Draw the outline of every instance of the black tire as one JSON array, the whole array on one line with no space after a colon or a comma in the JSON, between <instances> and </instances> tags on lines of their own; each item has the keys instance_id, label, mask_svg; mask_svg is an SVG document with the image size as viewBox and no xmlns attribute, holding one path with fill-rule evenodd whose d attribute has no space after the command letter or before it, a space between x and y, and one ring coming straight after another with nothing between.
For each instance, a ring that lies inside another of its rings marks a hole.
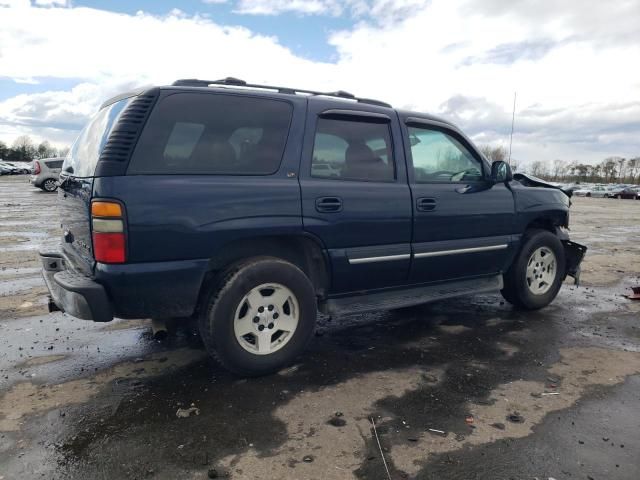
<instances>
[{"instance_id":1,"label":"black tire","mask_svg":"<svg viewBox=\"0 0 640 480\"><path fill-rule=\"evenodd\" d=\"M522 247L511 266L504 276L504 287L501 292L506 301L517 307L527 310L535 310L543 308L552 302L557 295L566 275L565 271L566 267L564 248L558 237L549 231L537 229L531 229L526 232L523 239ZM541 247L545 247L552 251L555 256L555 276L547 291L541 294L535 294L531 291L527 279L527 264L532 254Z\"/></svg>"},{"instance_id":2,"label":"black tire","mask_svg":"<svg viewBox=\"0 0 640 480\"><path fill-rule=\"evenodd\" d=\"M586 193L585 196L587 197L591 197L591 194L590 193Z\"/></svg>"},{"instance_id":3,"label":"black tire","mask_svg":"<svg viewBox=\"0 0 640 480\"><path fill-rule=\"evenodd\" d=\"M235 265L222 275L220 280L207 299L206 305L199 317L199 328L203 341L209 353L227 369L241 376L258 376L275 372L290 363L303 351L313 334L316 325L317 303L314 289L308 278L298 267L281 259L270 257L258 257ZM294 295L298 305L298 323L289 340L277 351L267 354L252 353L242 346L235 334L234 325L236 310L241 307L244 297L254 288L267 283L280 284L288 289Z\"/></svg>"},{"instance_id":4,"label":"black tire","mask_svg":"<svg viewBox=\"0 0 640 480\"><path fill-rule=\"evenodd\" d=\"M42 185L42 189L47 192L54 192L57 190L58 186L57 182L53 179L50 178L45 180Z\"/></svg>"}]
</instances>

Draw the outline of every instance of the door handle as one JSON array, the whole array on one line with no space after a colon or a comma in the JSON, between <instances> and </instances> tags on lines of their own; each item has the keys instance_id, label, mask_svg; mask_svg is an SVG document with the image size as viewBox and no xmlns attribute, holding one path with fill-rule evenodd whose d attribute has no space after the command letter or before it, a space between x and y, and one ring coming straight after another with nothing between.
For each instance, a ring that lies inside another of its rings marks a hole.
<instances>
[{"instance_id":1,"label":"door handle","mask_svg":"<svg viewBox=\"0 0 640 480\"><path fill-rule=\"evenodd\" d=\"M316 199L315 205L318 212L329 213L340 212L342 209L342 202L341 198L337 197L320 197Z\"/></svg>"},{"instance_id":2,"label":"door handle","mask_svg":"<svg viewBox=\"0 0 640 480\"><path fill-rule=\"evenodd\" d=\"M418 211L422 211L426 212L428 211L432 211L436 209L436 201L434 198L422 197L423 198L418 198L416 202L416 208Z\"/></svg>"}]
</instances>

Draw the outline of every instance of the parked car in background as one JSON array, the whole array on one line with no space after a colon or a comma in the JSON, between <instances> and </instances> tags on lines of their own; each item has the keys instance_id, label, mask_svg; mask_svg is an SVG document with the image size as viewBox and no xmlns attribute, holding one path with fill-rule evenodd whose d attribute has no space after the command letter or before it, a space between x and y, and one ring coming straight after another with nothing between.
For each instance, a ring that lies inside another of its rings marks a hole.
<instances>
[{"instance_id":1,"label":"parked car in background","mask_svg":"<svg viewBox=\"0 0 640 480\"><path fill-rule=\"evenodd\" d=\"M331 164L325 163L318 163L312 165L312 174L325 177L340 177L340 170L335 168Z\"/></svg>"},{"instance_id":2,"label":"parked car in background","mask_svg":"<svg viewBox=\"0 0 640 480\"><path fill-rule=\"evenodd\" d=\"M0 175L9 175L13 174L13 172L10 168L0 165Z\"/></svg>"},{"instance_id":3,"label":"parked car in background","mask_svg":"<svg viewBox=\"0 0 640 480\"><path fill-rule=\"evenodd\" d=\"M622 199L640 199L640 194L637 189L632 188L628 187L615 191L611 198Z\"/></svg>"},{"instance_id":4,"label":"parked car in background","mask_svg":"<svg viewBox=\"0 0 640 480\"><path fill-rule=\"evenodd\" d=\"M585 196L589 197L604 198L608 198L612 197L614 191L615 191L612 187L600 186L594 186L587 192Z\"/></svg>"},{"instance_id":5,"label":"parked car in background","mask_svg":"<svg viewBox=\"0 0 640 480\"><path fill-rule=\"evenodd\" d=\"M64 160L61 156L56 158L54 158L35 160L33 163L33 173L29 181L35 186L49 192L53 192L57 190L59 177Z\"/></svg>"},{"instance_id":6,"label":"parked car in background","mask_svg":"<svg viewBox=\"0 0 640 480\"><path fill-rule=\"evenodd\" d=\"M26 174L31 172L27 165L23 165L2 161L0 161L0 166L6 171L13 175L18 174Z\"/></svg>"},{"instance_id":7,"label":"parked car in background","mask_svg":"<svg viewBox=\"0 0 640 480\"><path fill-rule=\"evenodd\" d=\"M586 186L582 186L573 190L573 195L576 196L590 196L593 187Z\"/></svg>"}]
</instances>

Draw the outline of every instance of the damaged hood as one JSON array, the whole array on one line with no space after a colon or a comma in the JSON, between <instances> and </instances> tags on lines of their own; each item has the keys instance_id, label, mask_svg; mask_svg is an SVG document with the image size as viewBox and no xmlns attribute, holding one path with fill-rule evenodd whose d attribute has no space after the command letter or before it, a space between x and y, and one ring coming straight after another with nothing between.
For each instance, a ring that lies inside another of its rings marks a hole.
<instances>
[{"instance_id":1,"label":"damaged hood","mask_svg":"<svg viewBox=\"0 0 640 480\"><path fill-rule=\"evenodd\" d=\"M525 186L530 187L534 187L549 188L559 190L569 197L571 197L573 193L571 189L564 189L558 186L552 184L544 180L531 175L521 173L517 173L513 175L513 179L518 182Z\"/></svg>"}]
</instances>

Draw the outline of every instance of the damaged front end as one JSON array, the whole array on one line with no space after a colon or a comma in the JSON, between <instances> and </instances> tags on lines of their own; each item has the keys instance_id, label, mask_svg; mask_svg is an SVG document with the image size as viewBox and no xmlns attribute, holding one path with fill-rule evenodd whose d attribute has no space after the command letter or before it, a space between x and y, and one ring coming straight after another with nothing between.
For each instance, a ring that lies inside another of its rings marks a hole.
<instances>
[{"instance_id":1,"label":"damaged front end","mask_svg":"<svg viewBox=\"0 0 640 480\"><path fill-rule=\"evenodd\" d=\"M569 213L567 212L563 219L556 222L556 234L563 244L565 253L565 268L566 276L570 276L574 278L575 284L578 285L580 278L580 266L588 247L570 240L568 232L569 222ZM549 183L542 179L526 174L519 173L514 175L514 180L526 187L536 187L540 188L551 189L562 192L567 197L563 197L568 209L571 205L572 190L568 189Z\"/></svg>"},{"instance_id":2,"label":"damaged front end","mask_svg":"<svg viewBox=\"0 0 640 480\"><path fill-rule=\"evenodd\" d=\"M573 194L573 190L556 185L555 185L537 177L527 174L521 173L517 173L513 175L513 179L521 183L522 185L530 187L538 187L554 189L562 191L567 197L571 198Z\"/></svg>"}]
</instances>

